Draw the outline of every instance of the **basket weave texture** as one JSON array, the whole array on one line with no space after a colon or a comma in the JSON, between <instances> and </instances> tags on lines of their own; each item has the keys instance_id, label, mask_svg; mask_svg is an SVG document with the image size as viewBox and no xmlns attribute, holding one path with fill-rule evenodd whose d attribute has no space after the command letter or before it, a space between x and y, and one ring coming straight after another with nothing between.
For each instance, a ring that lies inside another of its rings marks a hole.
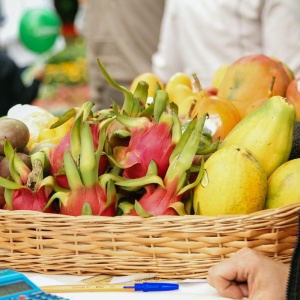
<instances>
[{"instance_id":1,"label":"basket weave texture","mask_svg":"<svg viewBox=\"0 0 300 300\"><path fill-rule=\"evenodd\" d=\"M74 217L57 214L48 214L29 211L12 211L0 210L0 266L21 271L30 271L46 274L92 275L101 274L116 276L133 274L143 272L157 273L157 277L169 279L206 278L208 268L222 260L229 257L241 248L248 247L261 252L279 261L286 263L290 261L297 236L299 203L280 208L261 211L247 215L230 215L214 217L197 216L193 215L185 216L164 216L145 218L131 216L109 217L86 216Z\"/></svg>"}]
</instances>

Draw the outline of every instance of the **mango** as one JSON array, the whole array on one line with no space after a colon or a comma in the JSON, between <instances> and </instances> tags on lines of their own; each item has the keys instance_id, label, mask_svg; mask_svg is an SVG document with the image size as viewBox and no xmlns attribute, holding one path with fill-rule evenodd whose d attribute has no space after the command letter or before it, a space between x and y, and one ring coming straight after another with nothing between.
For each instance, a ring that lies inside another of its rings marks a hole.
<instances>
[{"instance_id":1,"label":"mango","mask_svg":"<svg viewBox=\"0 0 300 300\"><path fill-rule=\"evenodd\" d=\"M298 78L293 79L289 84L286 91L286 97L290 103L291 102L294 105L296 113L296 121L300 122L300 77L296 77Z\"/></svg>"},{"instance_id":2,"label":"mango","mask_svg":"<svg viewBox=\"0 0 300 300\"><path fill-rule=\"evenodd\" d=\"M273 88L273 95L285 96L287 87L291 80L282 63L278 60L262 54L255 54L251 55L247 55L239 58L229 67L218 89L218 96L229 99L238 109L242 118L245 117L248 106L255 101L266 97L273 77L276 78Z\"/></svg>"}]
</instances>

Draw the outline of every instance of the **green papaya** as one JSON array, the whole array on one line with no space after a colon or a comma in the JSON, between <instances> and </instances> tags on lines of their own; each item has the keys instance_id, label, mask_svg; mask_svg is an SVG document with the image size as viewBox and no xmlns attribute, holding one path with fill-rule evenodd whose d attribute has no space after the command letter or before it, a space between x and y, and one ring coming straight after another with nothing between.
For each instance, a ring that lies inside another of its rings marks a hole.
<instances>
[{"instance_id":1,"label":"green papaya","mask_svg":"<svg viewBox=\"0 0 300 300\"><path fill-rule=\"evenodd\" d=\"M288 160L293 144L293 138L294 124L296 115L294 106L281 96L273 96L260 107L240 121L227 136L219 146L219 150L230 145L236 145L248 148L262 165L268 177L282 164Z\"/></svg>"}]
</instances>

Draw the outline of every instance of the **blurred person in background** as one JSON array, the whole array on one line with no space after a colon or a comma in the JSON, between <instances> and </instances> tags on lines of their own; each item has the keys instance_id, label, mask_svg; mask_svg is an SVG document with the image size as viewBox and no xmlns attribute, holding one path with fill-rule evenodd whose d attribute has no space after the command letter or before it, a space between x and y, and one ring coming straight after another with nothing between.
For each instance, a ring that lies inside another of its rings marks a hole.
<instances>
[{"instance_id":1,"label":"blurred person in background","mask_svg":"<svg viewBox=\"0 0 300 300\"><path fill-rule=\"evenodd\" d=\"M111 107L111 98L121 106L124 98L122 93L109 85L103 76L98 64L97 59L101 60L112 78L119 84L129 88L131 83L136 76L142 73L151 71L151 57L156 50L159 36L161 20L164 8L164 0L88 0L86 4L86 12L84 37L85 37L87 48L88 72L91 100L95 102L95 109L101 109Z\"/></svg>"},{"instance_id":2,"label":"blurred person in background","mask_svg":"<svg viewBox=\"0 0 300 300\"><path fill-rule=\"evenodd\" d=\"M54 5L57 12L62 22L62 34L64 37L67 44L73 42L74 38L76 38L78 34L77 35L75 24L74 24L77 13L78 12L79 4L78 0L54 0Z\"/></svg>"},{"instance_id":3,"label":"blurred person in background","mask_svg":"<svg viewBox=\"0 0 300 300\"><path fill-rule=\"evenodd\" d=\"M74 24L76 31L79 36L84 37L86 22L86 16L87 4L88 0L78 0L78 9L74 20Z\"/></svg>"},{"instance_id":4,"label":"blurred person in background","mask_svg":"<svg viewBox=\"0 0 300 300\"><path fill-rule=\"evenodd\" d=\"M177 72L184 72L190 75L196 73L203 87L210 87L215 72L221 65L229 65L240 57L250 54L263 54L275 57L285 63L294 72L295 76L300 76L300 61L299 57L300 47L300 0L219 0L215 1L207 0L166 0L165 9L162 24L158 50L153 56L153 66L152 71L158 75L165 84L171 76Z\"/></svg>"},{"instance_id":5,"label":"blurred person in background","mask_svg":"<svg viewBox=\"0 0 300 300\"><path fill-rule=\"evenodd\" d=\"M16 63L6 54L2 51L0 51L0 99L1 103L0 108L0 117L7 115L8 110L12 107L17 104L31 104L36 98L38 94L39 88L44 76L44 68L37 69L34 74L32 83L28 86L24 84L22 80L20 70Z\"/></svg>"}]
</instances>

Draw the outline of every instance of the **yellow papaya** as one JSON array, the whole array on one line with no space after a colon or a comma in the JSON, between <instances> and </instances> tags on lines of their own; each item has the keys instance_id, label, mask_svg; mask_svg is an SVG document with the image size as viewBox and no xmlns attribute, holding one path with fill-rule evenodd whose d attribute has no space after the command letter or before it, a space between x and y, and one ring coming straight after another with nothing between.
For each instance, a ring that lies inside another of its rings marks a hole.
<instances>
[{"instance_id":1,"label":"yellow papaya","mask_svg":"<svg viewBox=\"0 0 300 300\"><path fill-rule=\"evenodd\" d=\"M230 145L236 145L248 148L262 165L268 177L282 164L288 160L293 144L293 136L295 117L295 110L292 104L287 101L283 96L273 96L260 107L256 110L248 115L235 126L219 146L219 150Z\"/></svg>"},{"instance_id":2,"label":"yellow papaya","mask_svg":"<svg viewBox=\"0 0 300 300\"><path fill-rule=\"evenodd\" d=\"M231 145L213 153L206 161L204 166L205 170L204 175L200 183L194 188L194 194L193 203L195 214L210 216L214 216L226 214L247 214L258 211L263 209L267 191L267 177L265 171L249 150L243 147Z\"/></svg>"},{"instance_id":3,"label":"yellow papaya","mask_svg":"<svg viewBox=\"0 0 300 300\"><path fill-rule=\"evenodd\" d=\"M283 164L277 169L273 173L268 180L268 189L266 198L265 209L278 208L293 203L300 202L300 158L290 160Z\"/></svg>"}]
</instances>

